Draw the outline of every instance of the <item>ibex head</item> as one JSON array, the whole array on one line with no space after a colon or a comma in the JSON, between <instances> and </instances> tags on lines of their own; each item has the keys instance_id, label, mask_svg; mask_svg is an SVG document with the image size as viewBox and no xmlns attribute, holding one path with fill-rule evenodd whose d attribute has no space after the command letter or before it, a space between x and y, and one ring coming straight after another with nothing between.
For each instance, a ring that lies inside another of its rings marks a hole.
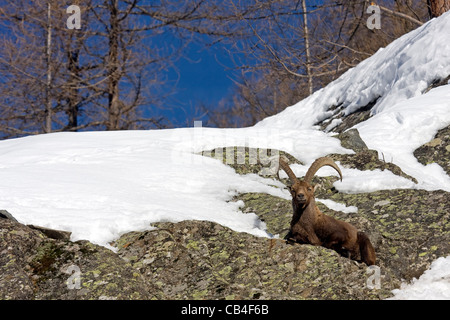
<instances>
[{"instance_id":1,"label":"ibex head","mask_svg":"<svg viewBox=\"0 0 450 320\"><path fill-rule=\"evenodd\" d=\"M314 191L315 187L311 183L312 179L317 171L322 167L327 165L333 167L339 174L342 182L342 174L339 168L336 164L331 158L327 157L322 157L315 160L308 170L303 180L299 180L295 175L288 165L286 160L280 157L279 162L281 167L286 173L291 181L292 185L293 186L289 187L293 200L299 205L303 208L307 207L312 199L314 198Z\"/></svg>"}]
</instances>

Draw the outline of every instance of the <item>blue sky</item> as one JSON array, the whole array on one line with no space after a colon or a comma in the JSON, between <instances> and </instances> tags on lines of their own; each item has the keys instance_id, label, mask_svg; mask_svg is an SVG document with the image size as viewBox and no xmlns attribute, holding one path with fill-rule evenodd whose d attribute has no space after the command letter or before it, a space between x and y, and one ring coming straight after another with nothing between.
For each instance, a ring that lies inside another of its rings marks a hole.
<instances>
[{"instance_id":1,"label":"blue sky","mask_svg":"<svg viewBox=\"0 0 450 320\"><path fill-rule=\"evenodd\" d=\"M202 45L191 43L187 49L184 57L178 60L176 63L177 72L172 71L170 75L171 79L178 79L175 93L170 99L175 109L163 111L181 126L187 126L186 119L201 114L200 110L196 110L202 104L209 106L213 106L217 105L219 101L229 94L233 86L232 76L234 72L233 68L234 66L226 50L222 47L218 45L210 47L206 47Z\"/></svg>"}]
</instances>

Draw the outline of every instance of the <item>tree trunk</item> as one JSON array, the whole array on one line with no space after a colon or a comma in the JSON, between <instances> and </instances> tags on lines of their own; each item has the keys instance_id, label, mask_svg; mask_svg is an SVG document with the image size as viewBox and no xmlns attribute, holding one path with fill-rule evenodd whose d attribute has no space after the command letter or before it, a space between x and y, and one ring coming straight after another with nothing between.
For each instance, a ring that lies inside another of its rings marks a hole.
<instances>
[{"instance_id":1,"label":"tree trunk","mask_svg":"<svg viewBox=\"0 0 450 320\"><path fill-rule=\"evenodd\" d=\"M306 67L308 83L309 96L313 93L313 87L311 71L311 59L309 41L309 35L307 19L306 5L306 1L302 0L303 19L304 29L305 46L306 52Z\"/></svg>"},{"instance_id":2,"label":"tree trunk","mask_svg":"<svg viewBox=\"0 0 450 320\"><path fill-rule=\"evenodd\" d=\"M68 89L69 93L68 100L68 107L67 111L68 119L67 129L70 130L74 128L78 127L78 117L80 100L79 91L76 87L81 77L79 71L79 63L78 65L79 57L79 49L70 50L68 47L68 53L67 51L68 59L69 79L69 83L71 87Z\"/></svg>"},{"instance_id":3,"label":"tree trunk","mask_svg":"<svg viewBox=\"0 0 450 320\"><path fill-rule=\"evenodd\" d=\"M51 57L52 51L51 52L52 40L52 35L51 12L51 5L49 1L47 5L48 6L47 13L48 14L47 21L47 39L46 50L47 70L46 93L45 117L44 132L49 134L52 130L52 101L51 96L52 74L51 62L52 63Z\"/></svg>"},{"instance_id":4,"label":"tree trunk","mask_svg":"<svg viewBox=\"0 0 450 320\"><path fill-rule=\"evenodd\" d=\"M119 36L120 32L119 27L119 16L118 0L110 0L110 22L109 45L109 57L107 66L109 79L108 84L108 117L107 130L116 130L120 129L120 112L119 89L120 72L119 71Z\"/></svg>"},{"instance_id":5,"label":"tree trunk","mask_svg":"<svg viewBox=\"0 0 450 320\"><path fill-rule=\"evenodd\" d=\"M431 18L437 17L450 10L450 0L427 0L428 7L429 13Z\"/></svg>"},{"instance_id":6,"label":"tree trunk","mask_svg":"<svg viewBox=\"0 0 450 320\"><path fill-rule=\"evenodd\" d=\"M82 75L80 71L80 63L79 58L82 44L81 36L78 29L66 30L67 34L68 32L67 47L66 51L67 55L69 77L68 82L70 87L68 89L67 108L66 112L68 119L66 128L63 130L69 130L76 131L79 124L78 118L80 109L81 99L79 86L82 81ZM78 6L81 2L78 0L74 0L73 4Z\"/></svg>"}]
</instances>

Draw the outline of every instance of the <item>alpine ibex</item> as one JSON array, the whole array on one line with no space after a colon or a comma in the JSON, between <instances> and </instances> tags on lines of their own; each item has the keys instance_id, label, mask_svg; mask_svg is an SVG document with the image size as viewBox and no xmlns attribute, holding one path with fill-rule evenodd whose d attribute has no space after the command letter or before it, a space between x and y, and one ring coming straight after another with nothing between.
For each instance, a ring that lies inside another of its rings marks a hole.
<instances>
[{"instance_id":1,"label":"alpine ibex","mask_svg":"<svg viewBox=\"0 0 450 320\"><path fill-rule=\"evenodd\" d=\"M331 158L325 157L320 158L315 161L308 170L303 181L298 179L288 165L287 162L280 157L279 162L281 168L285 171L292 183L290 190L292 196L293 214L289 232L285 239L301 243L321 246L335 250L342 255L355 260L359 258L368 265L374 265L376 260L375 251L369 239L366 234L362 232L358 232L354 226L346 222L335 219L322 213L316 205L314 195L314 187L311 183L312 179L317 171L322 167L327 165L333 167L339 174L342 182L342 174L339 168Z\"/></svg>"}]
</instances>

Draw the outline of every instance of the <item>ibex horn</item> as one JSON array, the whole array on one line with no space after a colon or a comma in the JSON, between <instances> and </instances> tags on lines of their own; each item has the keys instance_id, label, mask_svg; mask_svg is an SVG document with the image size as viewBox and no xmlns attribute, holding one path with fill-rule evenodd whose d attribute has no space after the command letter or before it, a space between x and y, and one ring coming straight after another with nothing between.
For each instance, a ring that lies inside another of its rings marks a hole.
<instances>
[{"instance_id":1,"label":"ibex horn","mask_svg":"<svg viewBox=\"0 0 450 320\"><path fill-rule=\"evenodd\" d=\"M298 180L297 178L287 163L288 159L283 156L282 155L279 159L279 164L281 168L285 171L289 178L292 184L295 184Z\"/></svg>"},{"instance_id":2,"label":"ibex horn","mask_svg":"<svg viewBox=\"0 0 450 320\"><path fill-rule=\"evenodd\" d=\"M341 180L342 182L342 175L341 171L334 161L331 158L327 157L321 157L314 161L308 170L304 178L304 182L311 183L312 179L317 171L322 167L326 165L329 166L333 167L339 174Z\"/></svg>"}]
</instances>

